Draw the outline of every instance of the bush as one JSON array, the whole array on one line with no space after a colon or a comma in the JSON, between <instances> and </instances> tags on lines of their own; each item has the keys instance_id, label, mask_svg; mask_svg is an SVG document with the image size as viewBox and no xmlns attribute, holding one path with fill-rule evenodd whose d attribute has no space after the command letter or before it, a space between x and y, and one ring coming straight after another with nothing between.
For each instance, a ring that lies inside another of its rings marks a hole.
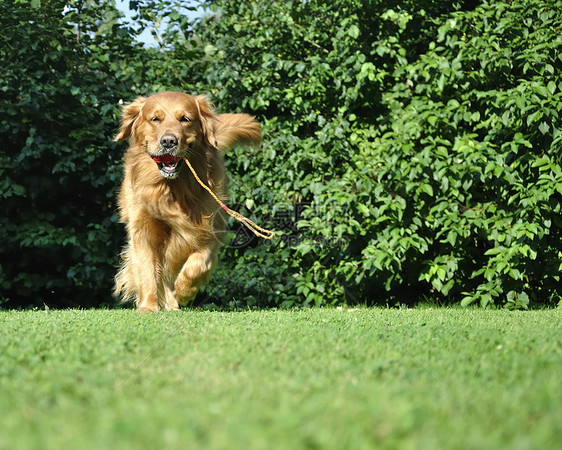
<instances>
[{"instance_id":1,"label":"bush","mask_svg":"<svg viewBox=\"0 0 562 450\"><path fill-rule=\"evenodd\" d=\"M559 73L561 37L557 15L560 1L486 2L471 11L471 5L430 5L420 10L374 5L368 11L361 2L276 2L270 3L221 1L212 3L221 13L204 23L200 34L210 40L215 58L208 64L206 76L219 104L257 112L265 123L266 139L261 151L236 150L227 160L236 181L233 198L240 203L250 202L257 217L291 216L298 230L287 230L275 247L225 251L232 254L222 268L228 277L231 297L242 298L256 280L266 280L258 298L272 304L381 303L416 303L430 298L439 302L527 308L529 304L556 305L560 300L560 252L561 148L560 120L562 80ZM288 245L287 234L295 238L299 245ZM304 205L310 205L295 218L293 213Z\"/></svg>"},{"instance_id":2,"label":"bush","mask_svg":"<svg viewBox=\"0 0 562 450\"><path fill-rule=\"evenodd\" d=\"M335 2L250 2L218 1L211 4L214 14L200 23L196 31L209 57L202 78L221 110L242 110L257 113L264 126L264 142L260 150L236 149L225 156L233 179L233 201L242 205L251 204L250 212L283 232L273 246L238 249L227 248L221 264L222 277L215 277L207 292L212 296L224 300L222 284L229 279L229 299L243 299L259 285L257 297L262 304L289 305L297 304L316 305L339 302L354 293L341 282L336 266L348 244L357 245L346 230L354 227L354 216L336 217L345 193L324 196L325 189L340 183L357 148L358 131L368 129L378 120L388 116L389 110L381 95L385 87L394 84L394 64L397 59L403 64L426 46L425 40L437 26L431 21L452 9L464 7L446 2L428 2L429 11L422 10L412 15L395 13L377 4L366 6L363 2L346 0ZM313 224L302 220L303 215L318 215ZM358 201L353 194L349 193L350 202ZM331 229L336 219L340 222L336 229ZM370 295L358 301L371 301ZM399 40L409 44L400 47Z\"/></svg>"},{"instance_id":3,"label":"bush","mask_svg":"<svg viewBox=\"0 0 562 450\"><path fill-rule=\"evenodd\" d=\"M120 99L129 97L134 88L141 65L131 63L142 58L128 33L117 24L117 14L108 2L100 2L92 8L79 10L68 8L65 1L39 2L16 1L0 4L0 61L2 68L0 79L0 134L3 143L0 151L1 201L0 235L2 250L0 303L8 301L10 306L57 305L96 305L113 301L109 294L122 236L121 227L116 224L114 197L121 178L120 162L122 150L112 143L112 136L117 127Z\"/></svg>"},{"instance_id":4,"label":"bush","mask_svg":"<svg viewBox=\"0 0 562 450\"><path fill-rule=\"evenodd\" d=\"M348 298L384 302L393 297L398 301L418 301L427 295L445 302L526 308L530 304L554 305L561 300L560 271L562 267L560 203L562 199L561 142L562 79L558 70L562 58L559 20L560 2L487 2L472 12L452 13L440 26L426 53L407 65L397 59L394 74L398 81L382 96L391 113L369 128L357 124L349 140L357 145L343 176L321 187L317 202L329 205L333 219L330 225L311 214L305 224L317 234L345 235L352 242L345 253L312 247L315 260L333 262L320 275L325 281L337 279L346 287Z\"/></svg>"},{"instance_id":5,"label":"bush","mask_svg":"<svg viewBox=\"0 0 562 450\"><path fill-rule=\"evenodd\" d=\"M488 2L317 0L272 2L221 0L203 2L211 13L193 23L171 2L131 1L143 26L158 25L159 48L143 48L133 43L137 31L121 23L111 0L69 8L64 1L41 2L21 0L0 6L0 64L0 132L4 144L0 152L2 182L0 232L5 256L0 266L1 300L12 305L97 305L107 302L124 231L116 222L114 199L121 177L121 148L110 142L117 127L119 101L165 89L209 94L220 112L242 111L255 114L263 125L264 141L260 149L235 148L225 155L231 178L231 205L279 233L272 246L247 236L234 222L231 245L225 246L218 271L198 301L237 306L323 305L341 303L412 304L429 299L439 302L526 308L531 305L555 305L561 301L560 273L562 266L560 205L562 192L560 111L562 104L560 1L532 0Z\"/></svg>"}]
</instances>

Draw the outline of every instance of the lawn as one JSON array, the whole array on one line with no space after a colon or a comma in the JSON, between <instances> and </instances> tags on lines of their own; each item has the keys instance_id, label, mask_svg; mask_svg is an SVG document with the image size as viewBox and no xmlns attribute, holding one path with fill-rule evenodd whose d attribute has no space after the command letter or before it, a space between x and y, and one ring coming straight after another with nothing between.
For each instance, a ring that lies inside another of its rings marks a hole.
<instances>
[{"instance_id":1,"label":"lawn","mask_svg":"<svg viewBox=\"0 0 562 450\"><path fill-rule=\"evenodd\" d=\"M348 309L275 310L223 312L188 309L181 312L139 315L130 310L0 311L0 448L5 449L304 449L418 448L423 449L559 449L562 430L562 310L518 312L452 309L425 310Z\"/></svg>"}]
</instances>

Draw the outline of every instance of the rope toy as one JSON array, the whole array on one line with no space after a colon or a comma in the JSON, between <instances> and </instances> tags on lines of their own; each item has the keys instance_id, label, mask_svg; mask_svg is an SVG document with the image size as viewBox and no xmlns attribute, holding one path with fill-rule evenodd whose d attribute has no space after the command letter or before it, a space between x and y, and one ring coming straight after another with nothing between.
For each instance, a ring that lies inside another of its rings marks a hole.
<instances>
[{"instance_id":1,"label":"rope toy","mask_svg":"<svg viewBox=\"0 0 562 450\"><path fill-rule=\"evenodd\" d=\"M187 158L184 159L187 165L193 174L198 183L207 191L226 213L243 224L257 236L266 239L271 239L275 236L275 232L262 228L249 219L241 214L231 209L221 201L207 185L200 179L195 170Z\"/></svg>"}]
</instances>

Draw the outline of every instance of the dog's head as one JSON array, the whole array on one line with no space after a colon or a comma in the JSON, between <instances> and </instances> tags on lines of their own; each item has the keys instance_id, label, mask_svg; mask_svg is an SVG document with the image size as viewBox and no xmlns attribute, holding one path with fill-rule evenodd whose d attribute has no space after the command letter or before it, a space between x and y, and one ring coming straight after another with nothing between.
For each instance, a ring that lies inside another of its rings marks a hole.
<instances>
[{"instance_id":1,"label":"dog's head","mask_svg":"<svg viewBox=\"0 0 562 450\"><path fill-rule=\"evenodd\" d=\"M156 163L162 176L168 179L172 179L178 176L184 158L191 154L205 152L206 147L215 145L213 134L215 115L205 96L193 96L177 92L162 92L148 97L139 97L132 103L122 108L121 127L114 141L132 139L133 146L141 146Z\"/></svg>"}]
</instances>

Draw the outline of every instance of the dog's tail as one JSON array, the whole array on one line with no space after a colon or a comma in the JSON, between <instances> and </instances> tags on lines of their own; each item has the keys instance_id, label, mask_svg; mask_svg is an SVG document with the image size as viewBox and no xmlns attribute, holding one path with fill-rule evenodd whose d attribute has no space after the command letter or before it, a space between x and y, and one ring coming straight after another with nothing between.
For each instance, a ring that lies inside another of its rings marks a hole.
<instances>
[{"instance_id":1,"label":"dog's tail","mask_svg":"<svg viewBox=\"0 0 562 450\"><path fill-rule=\"evenodd\" d=\"M220 150L224 150L237 144L250 145L257 145L261 140L261 128L259 122L256 121L255 118L247 114L222 114L217 117L215 124L214 136L216 143L216 147Z\"/></svg>"}]
</instances>

